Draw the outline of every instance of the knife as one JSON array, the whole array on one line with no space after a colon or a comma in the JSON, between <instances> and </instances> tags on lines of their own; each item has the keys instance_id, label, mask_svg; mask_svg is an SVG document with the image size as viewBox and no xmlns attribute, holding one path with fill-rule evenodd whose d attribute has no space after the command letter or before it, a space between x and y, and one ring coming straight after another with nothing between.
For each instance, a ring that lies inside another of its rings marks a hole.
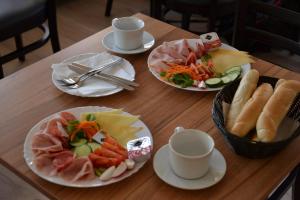
<instances>
[{"instance_id":1,"label":"knife","mask_svg":"<svg viewBox=\"0 0 300 200\"><path fill-rule=\"evenodd\" d=\"M119 81L111 78L109 77L103 76L103 74L101 73L99 74L94 75L95 77L100 79L103 80L107 81L113 84L121 87L127 90L132 91L135 89L133 87L129 85ZM87 71L77 66L70 64L68 65L69 69L70 69L75 72L79 74L85 73Z\"/></svg>"},{"instance_id":2,"label":"knife","mask_svg":"<svg viewBox=\"0 0 300 200\"><path fill-rule=\"evenodd\" d=\"M99 75L100 75L104 77L111 78L113 80L119 81L123 83L131 86L138 87L139 85L139 84L133 81L127 80L127 79L116 76L110 74L106 74L102 72L102 69L101 71L96 74ZM77 73L85 73L90 70L94 68L88 67L88 66L77 63L72 63L73 67L70 66L70 69L76 72L75 70L76 67L78 72ZM79 71L80 69L82 71L80 72ZM71 69L72 68L74 69Z\"/></svg>"}]
</instances>

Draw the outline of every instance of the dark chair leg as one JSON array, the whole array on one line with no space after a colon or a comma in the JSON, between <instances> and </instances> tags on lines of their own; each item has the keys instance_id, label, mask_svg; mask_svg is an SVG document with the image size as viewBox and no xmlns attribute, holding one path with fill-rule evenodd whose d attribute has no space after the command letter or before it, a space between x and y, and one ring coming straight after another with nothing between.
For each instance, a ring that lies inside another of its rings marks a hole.
<instances>
[{"instance_id":1,"label":"dark chair leg","mask_svg":"<svg viewBox=\"0 0 300 200\"><path fill-rule=\"evenodd\" d=\"M1 80L4 76L3 67L1 61L0 63L0 78ZM1 59L1 54L0 56L0 61Z\"/></svg>"},{"instance_id":2,"label":"dark chair leg","mask_svg":"<svg viewBox=\"0 0 300 200\"><path fill-rule=\"evenodd\" d=\"M154 8L155 5L154 0L150 0L150 16L153 17L154 17L155 14L154 13L155 6Z\"/></svg>"},{"instance_id":3,"label":"dark chair leg","mask_svg":"<svg viewBox=\"0 0 300 200\"><path fill-rule=\"evenodd\" d=\"M208 32L210 32L215 31L216 15L217 15L216 10L216 6L218 2L216 0L212 0L211 2L210 0L210 6L209 10L210 8L208 23Z\"/></svg>"},{"instance_id":4,"label":"dark chair leg","mask_svg":"<svg viewBox=\"0 0 300 200\"><path fill-rule=\"evenodd\" d=\"M300 167L298 164L298 170L295 181L294 182L292 189L292 199L300 199Z\"/></svg>"},{"instance_id":5,"label":"dark chair leg","mask_svg":"<svg viewBox=\"0 0 300 200\"><path fill-rule=\"evenodd\" d=\"M182 29L188 30L189 28L191 15L187 13L183 13L182 16L182 21L181 25Z\"/></svg>"},{"instance_id":6,"label":"dark chair leg","mask_svg":"<svg viewBox=\"0 0 300 200\"><path fill-rule=\"evenodd\" d=\"M295 192L297 192L296 188L297 180L298 178L298 185L299 183L299 174L300 164L298 164L290 173L280 185L272 194L272 195L268 197L268 200L277 200L282 198L282 197L290 188L292 185L293 193L293 197L296 197L297 193ZM299 199L299 197L297 198ZM298 194L299 196L299 193Z\"/></svg>"},{"instance_id":7,"label":"dark chair leg","mask_svg":"<svg viewBox=\"0 0 300 200\"><path fill-rule=\"evenodd\" d=\"M162 20L164 17L164 13L162 16L162 0L151 0L152 5L151 10L152 10L151 12L153 16L151 17L157 18L155 19Z\"/></svg>"},{"instance_id":8,"label":"dark chair leg","mask_svg":"<svg viewBox=\"0 0 300 200\"><path fill-rule=\"evenodd\" d=\"M0 64L0 79L4 78L4 74L2 64Z\"/></svg>"},{"instance_id":9,"label":"dark chair leg","mask_svg":"<svg viewBox=\"0 0 300 200\"><path fill-rule=\"evenodd\" d=\"M15 35L15 41L17 50L21 50L23 48L23 44L21 35L17 35L16 37ZM24 60L25 62L25 55L21 55L17 57L19 58L19 60L23 62Z\"/></svg>"},{"instance_id":10,"label":"dark chair leg","mask_svg":"<svg viewBox=\"0 0 300 200\"><path fill-rule=\"evenodd\" d=\"M113 0L106 0L106 7L105 12L105 16L109 17L111 13L112 6Z\"/></svg>"},{"instance_id":11,"label":"dark chair leg","mask_svg":"<svg viewBox=\"0 0 300 200\"><path fill-rule=\"evenodd\" d=\"M59 41L57 27L56 13L56 9L55 0L48 0L48 23L50 35L51 42L52 48L54 53L59 51L60 50L60 46Z\"/></svg>"}]
</instances>

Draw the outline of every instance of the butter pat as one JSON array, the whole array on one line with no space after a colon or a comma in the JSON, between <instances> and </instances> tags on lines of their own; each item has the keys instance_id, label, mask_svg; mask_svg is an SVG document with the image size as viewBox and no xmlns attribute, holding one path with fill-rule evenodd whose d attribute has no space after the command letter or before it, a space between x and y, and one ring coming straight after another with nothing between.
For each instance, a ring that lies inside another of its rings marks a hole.
<instances>
[{"instance_id":1,"label":"butter pat","mask_svg":"<svg viewBox=\"0 0 300 200\"><path fill-rule=\"evenodd\" d=\"M152 147L151 140L149 137L142 137L137 139L131 140L127 143L127 147L128 155L129 159L131 159L137 162L143 162L149 159L151 156Z\"/></svg>"},{"instance_id":2,"label":"butter pat","mask_svg":"<svg viewBox=\"0 0 300 200\"><path fill-rule=\"evenodd\" d=\"M204 46L206 50L214 50L218 49L221 45L222 44L221 41L218 36L216 32L212 32L208 33L200 35L200 38L203 43Z\"/></svg>"}]
</instances>

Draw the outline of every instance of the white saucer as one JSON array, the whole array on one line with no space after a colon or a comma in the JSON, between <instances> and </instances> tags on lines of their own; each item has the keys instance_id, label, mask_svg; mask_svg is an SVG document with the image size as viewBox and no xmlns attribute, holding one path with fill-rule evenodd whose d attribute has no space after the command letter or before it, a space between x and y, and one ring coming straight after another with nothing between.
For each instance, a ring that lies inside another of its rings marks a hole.
<instances>
[{"instance_id":1,"label":"white saucer","mask_svg":"<svg viewBox=\"0 0 300 200\"><path fill-rule=\"evenodd\" d=\"M156 153L154 157L153 162L154 169L158 177L168 184L175 187L183 189L191 190L195 190L202 189L212 186L219 182L225 174L226 170L226 162L222 154L215 148L211 157L210 166L209 170L206 175L198 179L194 179L190 180L181 178L175 175L171 168L169 164L168 159L169 150L168 145L165 145L159 149Z\"/></svg>"},{"instance_id":2,"label":"white saucer","mask_svg":"<svg viewBox=\"0 0 300 200\"><path fill-rule=\"evenodd\" d=\"M124 50L117 48L114 44L113 32L111 32L104 36L103 40L102 41L102 45L108 50L115 53L124 54L136 54L144 52L148 50L155 44L155 40L153 36L149 33L145 31L143 35L143 44L140 48L132 50Z\"/></svg>"}]
</instances>

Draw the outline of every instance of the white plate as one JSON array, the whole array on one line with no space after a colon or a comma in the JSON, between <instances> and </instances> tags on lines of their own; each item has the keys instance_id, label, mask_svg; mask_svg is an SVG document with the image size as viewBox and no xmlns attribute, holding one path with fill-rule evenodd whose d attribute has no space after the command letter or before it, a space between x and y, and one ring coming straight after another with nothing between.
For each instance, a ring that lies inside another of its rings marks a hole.
<instances>
[{"instance_id":1,"label":"white plate","mask_svg":"<svg viewBox=\"0 0 300 200\"><path fill-rule=\"evenodd\" d=\"M149 64L149 61L152 56L152 55L155 51L155 49L161 47L159 46L158 46L151 52L148 58L148 67L150 72L159 80L171 86L185 90L194 91L217 91L222 89L223 87L214 88L210 88L208 87L204 89L196 87L189 87L183 88L177 85L162 79L161 78L160 74L153 69ZM251 65L249 64L246 64L242 65L242 76L251 69ZM221 47L220 48L233 50L237 50L235 48L223 43ZM190 44L194 43L197 40L193 39L187 39ZM181 41L179 40L174 40L176 41L171 41L175 43Z\"/></svg>"},{"instance_id":2,"label":"white plate","mask_svg":"<svg viewBox=\"0 0 300 200\"><path fill-rule=\"evenodd\" d=\"M182 189L191 190L195 190L207 188L214 185L220 181L224 177L226 170L226 162L222 154L216 149L214 149L210 162L210 166L209 170L206 175L198 179L184 179L175 175L170 166L168 160L169 149L168 145L165 145L159 149L156 153L153 160L153 166L156 173L158 177L168 184L175 187Z\"/></svg>"},{"instance_id":3,"label":"white plate","mask_svg":"<svg viewBox=\"0 0 300 200\"><path fill-rule=\"evenodd\" d=\"M155 38L149 33L145 31L144 30L143 37L143 44L140 48L132 50L124 50L120 49L114 45L113 31L104 36L103 40L102 41L102 45L108 50L115 53L124 54L136 54L144 52L150 49L155 43Z\"/></svg>"},{"instance_id":4,"label":"white plate","mask_svg":"<svg viewBox=\"0 0 300 200\"><path fill-rule=\"evenodd\" d=\"M55 86L60 90L71 95L85 97L99 97L106 96L114 94L123 90L123 88L117 85L115 89L103 91L95 92L91 94L87 95L83 95L81 94L70 90L65 87L61 86L61 84L55 80L59 79L57 75L52 70L52 81ZM123 62L115 66L114 67L114 68L118 67L123 69L130 77L128 80L134 81L135 74L135 70L131 63L123 58ZM87 54L82 54L74 56L63 61L62 63L66 63L66 64L74 62L80 60L88 58L94 56L99 53L85 53ZM101 80L100 79L99 84L101 84ZM112 75L115 75L113 72ZM78 90L76 89L71 89L74 90Z\"/></svg>"},{"instance_id":5,"label":"white plate","mask_svg":"<svg viewBox=\"0 0 300 200\"><path fill-rule=\"evenodd\" d=\"M137 163L133 169L128 171L120 177L111 179L111 180L103 182L98 177L93 180L80 181L74 182L75 183L66 181L60 177L56 176L48 176L37 170L33 162L34 154L33 156L31 145L32 147L32 138L38 131L40 127L44 122L48 121L51 117L58 113L55 113L42 120L35 125L29 132L26 137L24 145L24 157L26 162L29 167L35 174L44 179L50 182L65 186L74 187L83 187L81 188L102 186L118 182L130 176L135 173L144 165L146 161L144 162ZM112 109L110 108L94 106L89 106L87 107L78 107L69 109L64 111L73 113L78 119L81 113L86 112L90 112L107 111ZM147 136L151 138L152 145L153 145L153 141L151 133L145 124L140 120L139 120L133 124L133 126L142 127L144 128L141 131L137 133L137 137L142 137ZM123 111L123 114L131 115L128 113ZM63 111L57 112L59 113Z\"/></svg>"}]
</instances>

